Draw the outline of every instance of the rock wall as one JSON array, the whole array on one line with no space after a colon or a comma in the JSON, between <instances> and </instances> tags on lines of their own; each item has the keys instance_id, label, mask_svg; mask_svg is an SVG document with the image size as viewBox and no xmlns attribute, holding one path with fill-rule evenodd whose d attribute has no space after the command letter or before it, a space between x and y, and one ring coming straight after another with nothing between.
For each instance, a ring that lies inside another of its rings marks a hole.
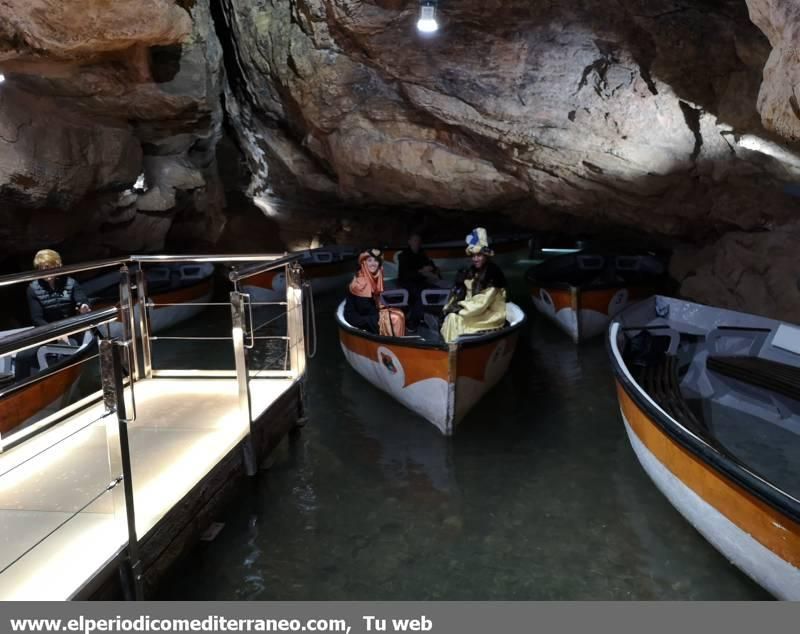
<instances>
[{"instance_id":1,"label":"rock wall","mask_svg":"<svg viewBox=\"0 0 800 634\"><path fill-rule=\"evenodd\" d=\"M789 203L790 219L789 223L769 222L762 231L750 233L732 232L706 245L689 244L679 249L673 257L671 271L674 277L681 282L680 290L682 295L701 302L759 314L800 324L800 279L798 275L796 247L800 238L800 226L796 221L800 205L800 181L797 177L800 160L800 110L798 103L800 94L800 6L793 0L747 0L750 17L769 39L772 49L764 69L757 104L764 127L776 135L771 140L746 136L741 139L742 144L769 157L786 168L786 188L795 198ZM756 200L752 207L759 208Z\"/></svg>"},{"instance_id":2,"label":"rock wall","mask_svg":"<svg viewBox=\"0 0 800 634\"><path fill-rule=\"evenodd\" d=\"M0 252L26 254L43 246L56 246L84 258L114 252L149 251L162 249L170 231L189 237L214 240L224 225L214 152L222 124L222 56L211 18L208 0L175 3L170 0L115 0L112 11L104 0L82 0L66 3L49 0L8 0L0 14L0 71L7 77L0 89Z\"/></svg>"},{"instance_id":3,"label":"rock wall","mask_svg":"<svg viewBox=\"0 0 800 634\"><path fill-rule=\"evenodd\" d=\"M786 314L794 277L761 266L788 266L788 260L768 255L793 236L800 188L799 9L795 0L542 0L442 0L439 34L424 38L416 30L417 0L137 0L77 0L4 0L0 16L0 70L8 79L0 87L0 250L26 257L35 248L55 245L82 258L120 251L160 250L169 242L187 249L234 248L244 235L248 245L259 245L259 234L292 248L328 240L357 241L402 233L409 219L432 214L489 224L615 234L623 227L663 242L688 241L673 269L687 295L721 303L740 306L754 292L740 285L758 269L773 282L749 309L769 314ZM251 206L219 178L217 150L225 117L249 165ZM739 244L750 245L761 261L727 256ZM227 211L236 226L225 232L226 189L236 208ZM246 235L254 218L264 218L263 226Z\"/></svg>"},{"instance_id":4,"label":"rock wall","mask_svg":"<svg viewBox=\"0 0 800 634\"><path fill-rule=\"evenodd\" d=\"M264 163L293 174L300 186L357 204L374 203L395 207L420 206L464 210L494 209L509 214L520 224L540 228L556 213L591 223L634 225L644 231L673 236L717 235L732 228L751 230L790 220L794 207L782 185L800 176L797 164L763 152L759 142L770 139L756 111L761 71L769 55L769 44L749 20L746 5L738 0L624 0L612 4L587 0L531 3L523 0L442 2L440 15L443 28L433 37L423 38L414 30L418 2L331 0L222 0L233 52L234 96L242 113L232 120L262 173L260 187L265 187Z\"/></svg>"},{"instance_id":5,"label":"rock wall","mask_svg":"<svg viewBox=\"0 0 800 634\"><path fill-rule=\"evenodd\" d=\"M747 0L751 20L760 28L769 40L772 50L764 70L763 80L758 99L758 108L765 127L794 142L800 141L800 4L792 0Z\"/></svg>"}]
</instances>

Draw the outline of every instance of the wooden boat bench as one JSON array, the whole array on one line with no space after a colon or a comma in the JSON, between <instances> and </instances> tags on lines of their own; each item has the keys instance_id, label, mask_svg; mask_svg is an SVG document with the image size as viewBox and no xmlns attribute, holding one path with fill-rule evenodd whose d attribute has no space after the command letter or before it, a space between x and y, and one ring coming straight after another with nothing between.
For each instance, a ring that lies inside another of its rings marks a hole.
<instances>
[{"instance_id":1,"label":"wooden boat bench","mask_svg":"<svg viewBox=\"0 0 800 634\"><path fill-rule=\"evenodd\" d=\"M790 365L770 360L745 355L733 356L712 355L707 358L706 366L710 370L752 385L770 390L796 400L800 400L800 367Z\"/></svg>"}]
</instances>

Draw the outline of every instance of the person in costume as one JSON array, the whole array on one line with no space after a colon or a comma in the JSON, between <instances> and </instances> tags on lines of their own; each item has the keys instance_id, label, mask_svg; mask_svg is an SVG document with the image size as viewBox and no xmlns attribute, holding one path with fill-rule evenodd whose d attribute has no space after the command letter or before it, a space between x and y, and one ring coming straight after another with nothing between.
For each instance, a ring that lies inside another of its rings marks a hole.
<instances>
[{"instance_id":1,"label":"person in costume","mask_svg":"<svg viewBox=\"0 0 800 634\"><path fill-rule=\"evenodd\" d=\"M376 334L388 336L405 336L405 318L403 313L400 309L386 307L381 303L380 296L384 289L384 284L382 264L382 252L378 249L369 249L359 255L359 268L348 288L344 311L345 320L354 327Z\"/></svg>"},{"instance_id":2,"label":"person in costume","mask_svg":"<svg viewBox=\"0 0 800 634\"><path fill-rule=\"evenodd\" d=\"M506 322L506 281L503 272L490 258L495 254L490 247L486 230L480 227L473 230L466 238L466 253L471 256L472 266L468 269L460 272L443 311L445 318L440 332L447 343L455 342L459 336L502 328Z\"/></svg>"}]
</instances>

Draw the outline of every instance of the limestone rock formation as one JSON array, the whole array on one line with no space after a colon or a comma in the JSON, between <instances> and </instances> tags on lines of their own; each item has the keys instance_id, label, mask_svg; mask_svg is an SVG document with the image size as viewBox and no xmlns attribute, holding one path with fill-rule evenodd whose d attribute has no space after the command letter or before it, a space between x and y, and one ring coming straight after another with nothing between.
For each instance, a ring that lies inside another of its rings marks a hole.
<instances>
[{"instance_id":1,"label":"limestone rock formation","mask_svg":"<svg viewBox=\"0 0 800 634\"><path fill-rule=\"evenodd\" d=\"M796 222L768 231L755 233L733 232L727 234L714 244L698 249L694 245L678 249L672 257L671 275L681 283L681 294L699 302L762 315L794 323L800 322L800 273L797 266L797 246L800 242L800 225Z\"/></svg>"},{"instance_id":2,"label":"limestone rock formation","mask_svg":"<svg viewBox=\"0 0 800 634\"><path fill-rule=\"evenodd\" d=\"M555 213L587 221L638 226L642 231L678 236L715 235L733 228L753 230L788 221L795 208L782 186L800 176L797 166L765 152L759 143L767 136L755 109L761 73L770 46L748 18L746 6L737 1L627 0L612 4L583 0L531 3L524 0L441 2L442 27L435 37L423 38L415 30L417 2L336 0L222 0L231 49L229 72L240 115L232 120L262 177L259 187L265 188L264 159L275 171L292 173L300 186L358 204L411 205L463 210L498 209L510 214L522 225L541 227ZM759 142L741 145L742 134Z\"/></svg>"},{"instance_id":3,"label":"limestone rock formation","mask_svg":"<svg viewBox=\"0 0 800 634\"><path fill-rule=\"evenodd\" d=\"M58 2L51 0L8 0L0 13L0 70L7 78L0 88L0 196L6 236L0 236L0 245L6 253L23 252L68 241L63 248L80 250L82 256L100 255L110 251L159 250L178 216L194 217L199 231L212 242L223 226L214 148L221 133L222 52L214 30L208 1L136 0ZM142 174L147 190L133 187Z\"/></svg>"},{"instance_id":4,"label":"limestone rock formation","mask_svg":"<svg viewBox=\"0 0 800 634\"><path fill-rule=\"evenodd\" d=\"M758 106L765 127L792 141L800 141L800 5L794 0L747 0L751 19L766 35L772 47L772 51L764 69L763 82L759 93Z\"/></svg>"},{"instance_id":5,"label":"limestone rock formation","mask_svg":"<svg viewBox=\"0 0 800 634\"><path fill-rule=\"evenodd\" d=\"M784 315L790 291L780 292L763 261L727 257L737 244L748 244L763 258L794 235L800 176L800 110L797 105L799 10L794 0L542 0L441 0L439 34L423 38L414 28L419 5L416 0L78 0L5 0L0 8L0 71L8 79L0 88L0 247L6 255L57 244L84 257L114 251L159 250L171 239L192 248L213 248L224 229L225 185L220 180L216 153L226 116L250 165L249 191L272 234L277 225L283 246L303 246L329 240L361 242L401 233L411 213L459 214L462 220L572 231L632 229L660 240L685 240L708 245L689 273L676 265L686 293L697 298L707 285L710 299L737 306L756 291L741 291L735 271L758 271L771 280L762 313ZM238 229L224 233L227 246L246 233L254 208L231 210Z\"/></svg>"}]
</instances>

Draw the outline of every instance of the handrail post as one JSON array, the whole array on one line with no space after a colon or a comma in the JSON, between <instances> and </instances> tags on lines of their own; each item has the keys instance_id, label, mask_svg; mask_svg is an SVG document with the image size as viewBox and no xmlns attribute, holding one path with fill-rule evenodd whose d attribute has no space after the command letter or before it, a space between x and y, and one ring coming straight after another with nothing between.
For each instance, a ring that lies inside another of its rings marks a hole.
<instances>
[{"instance_id":1,"label":"handrail post","mask_svg":"<svg viewBox=\"0 0 800 634\"><path fill-rule=\"evenodd\" d=\"M129 361L132 380L138 380L140 375L139 370L139 362L136 343L136 333L133 302L130 275L127 265L123 265L120 270L120 305L123 330L123 339L130 342L129 355Z\"/></svg>"},{"instance_id":2,"label":"handrail post","mask_svg":"<svg viewBox=\"0 0 800 634\"><path fill-rule=\"evenodd\" d=\"M103 339L100 343L100 356L101 374L104 402L109 413L116 413L116 424L110 416L106 425L109 460L113 480L109 487L111 487L116 517L124 508L128 537L128 562L133 585L133 595L136 600L142 600L144 596L141 563L137 533L130 449L127 427L127 417L124 393L124 379L121 352L124 343ZM119 448L119 453L112 450L115 445ZM120 476L122 485L122 492L119 491Z\"/></svg>"},{"instance_id":3,"label":"handrail post","mask_svg":"<svg viewBox=\"0 0 800 634\"><path fill-rule=\"evenodd\" d=\"M305 372L305 349L303 315L302 268L298 262L287 263L285 272L286 286L286 299L287 335L289 342L289 353L290 369L294 379L302 377Z\"/></svg>"},{"instance_id":4,"label":"handrail post","mask_svg":"<svg viewBox=\"0 0 800 634\"><path fill-rule=\"evenodd\" d=\"M149 314L147 304L147 282L145 273L141 262L139 262L136 274L136 281L138 305L139 309L139 330L141 338L143 367L142 370L143 378L152 378L152 361L151 336Z\"/></svg>"},{"instance_id":5,"label":"handrail post","mask_svg":"<svg viewBox=\"0 0 800 634\"><path fill-rule=\"evenodd\" d=\"M230 294L232 325L232 338L238 389L239 410L241 418L247 422L249 433L243 444L245 471L251 477L257 473L257 466L254 448L252 442L253 420L252 419L248 369L244 343L245 319L245 295L233 290Z\"/></svg>"}]
</instances>

